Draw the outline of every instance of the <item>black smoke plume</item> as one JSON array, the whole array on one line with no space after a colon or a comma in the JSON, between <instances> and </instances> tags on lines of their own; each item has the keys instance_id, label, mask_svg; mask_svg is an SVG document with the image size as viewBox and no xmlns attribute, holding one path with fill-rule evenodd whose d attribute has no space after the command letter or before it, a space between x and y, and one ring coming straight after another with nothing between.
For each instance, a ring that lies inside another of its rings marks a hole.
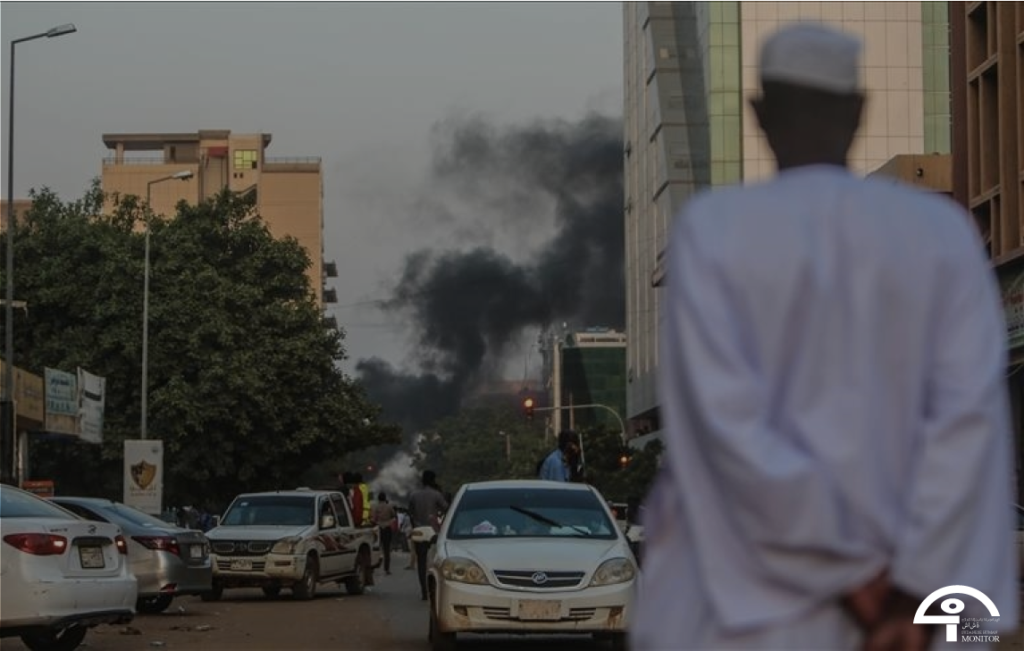
<instances>
[{"instance_id":1,"label":"black smoke plume","mask_svg":"<svg viewBox=\"0 0 1024 651\"><path fill-rule=\"evenodd\" d=\"M412 323L419 374L402 374L379 359L361 360L356 369L370 396L383 404L387 416L413 430L457 411L467 392L501 364L509 345L526 329L564 321L580 327L595 326L622 327L625 319L622 126L619 120L592 114L576 124L562 121L538 122L527 126L500 129L481 119L450 119L435 127L431 187L450 192L474 208L479 226L498 232L537 227L551 214L554 236L522 263L489 247L477 246L468 250L418 251L408 256L385 310ZM433 196L434 211L447 213Z\"/></svg>"}]
</instances>

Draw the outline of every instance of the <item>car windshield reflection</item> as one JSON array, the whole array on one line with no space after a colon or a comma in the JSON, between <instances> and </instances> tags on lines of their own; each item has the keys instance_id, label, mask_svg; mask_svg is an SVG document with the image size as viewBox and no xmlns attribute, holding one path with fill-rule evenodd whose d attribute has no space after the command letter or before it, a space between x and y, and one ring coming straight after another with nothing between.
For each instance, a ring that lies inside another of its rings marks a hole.
<instances>
[{"instance_id":1,"label":"car windshield reflection","mask_svg":"<svg viewBox=\"0 0 1024 651\"><path fill-rule=\"evenodd\" d=\"M571 491L552 489L485 489L469 491L463 495L454 514L450 514L451 522L447 535L451 539L464 539L506 537L531 538L574 538L615 539L618 534L599 500L590 491Z\"/></svg>"},{"instance_id":2,"label":"car windshield reflection","mask_svg":"<svg viewBox=\"0 0 1024 651\"><path fill-rule=\"evenodd\" d=\"M279 526L307 526L314 523L313 501L306 497L282 496L243 497L233 503L221 522L222 526L250 526L254 525Z\"/></svg>"}]
</instances>

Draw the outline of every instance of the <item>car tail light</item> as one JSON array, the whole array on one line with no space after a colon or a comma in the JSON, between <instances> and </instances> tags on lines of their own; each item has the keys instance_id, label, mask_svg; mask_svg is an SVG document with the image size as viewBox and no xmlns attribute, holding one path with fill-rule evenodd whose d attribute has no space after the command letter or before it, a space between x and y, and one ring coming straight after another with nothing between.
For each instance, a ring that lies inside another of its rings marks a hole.
<instances>
[{"instance_id":1,"label":"car tail light","mask_svg":"<svg viewBox=\"0 0 1024 651\"><path fill-rule=\"evenodd\" d=\"M29 554L43 556L64 554L68 544L67 538L58 535L39 533L21 533L4 536L3 541L21 551Z\"/></svg>"},{"instance_id":2,"label":"car tail light","mask_svg":"<svg viewBox=\"0 0 1024 651\"><path fill-rule=\"evenodd\" d=\"M149 549L166 551L180 556L180 548L176 539L170 536L133 536L132 539L141 544Z\"/></svg>"},{"instance_id":3,"label":"car tail light","mask_svg":"<svg viewBox=\"0 0 1024 651\"><path fill-rule=\"evenodd\" d=\"M127 555L128 551L127 547L127 543L125 539L122 535L118 534L115 538L115 544L120 554Z\"/></svg>"}]
</instances>

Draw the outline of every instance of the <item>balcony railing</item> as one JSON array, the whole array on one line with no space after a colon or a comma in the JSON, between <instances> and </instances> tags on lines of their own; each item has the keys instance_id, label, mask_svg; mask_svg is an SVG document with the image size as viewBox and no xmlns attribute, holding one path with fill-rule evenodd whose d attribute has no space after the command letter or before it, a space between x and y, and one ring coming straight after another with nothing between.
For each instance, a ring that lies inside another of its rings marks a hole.
<instances>
[{"instance_id":1,"label":"balcony railing","mask_svg":"<svg viewBox=\"0 0 1024 651\"><path fill-rule=\"evenodd\" d=\"M163 157L126 157L119 160L114 157L105 157L102 162L104 166L127 165L161 165L166 164L170 165L177 164L194 164L199 161L168 161Z\"/></svg>"}]
</instances>

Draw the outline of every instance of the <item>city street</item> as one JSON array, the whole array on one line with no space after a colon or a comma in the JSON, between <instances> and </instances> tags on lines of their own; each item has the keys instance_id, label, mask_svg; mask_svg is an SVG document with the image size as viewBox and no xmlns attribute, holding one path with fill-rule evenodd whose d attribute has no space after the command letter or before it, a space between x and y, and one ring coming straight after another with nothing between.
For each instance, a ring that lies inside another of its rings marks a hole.
<instances>
[{"instance_id":1,"label":"city street","mask_svg":"<svg viewBox=\"0 0 1024 651\"><path fill-rule=\"evenodd\" d=\"M82 651L145 651L181 649L216 651L363 651L428 651L426 604L420 600L414 571L404 569L409 555L397 553L393 558L393 573L388 577L379 572L378 585L362 596L348 596L344 589L333 585L321 587L315 600L308 602L294 601L286 591L278 600L267 600L258 589L227 590L221 602L204 603L197 597L178 598L162 615L140 615L128 626L102 626L92 629L81 647ZM516 651L523 648L523 637L463 636L459 638L459 651ZM530 649L537 651L578 651L607 648L586 638L564 637L530 638ZM7 638L0 641L2 651L28 651L18 638ZM1023 649L1024 642L1019 634L998 645L997 649Z\"/></svg>"},{"instance_id":2,"label":"city street","mask_svg":"<svg viewBox=\"0 0 1024 651\"><path fill-rule=\"evenodd\" d=\"M404 569L409 555L395 554L391 576L377 572L377 585L363 596L348 596L342 586L322 585L315 600L308 602L294 601L286 590L277 600L268 600L256 589L227 590L221 602L204 603L197 597L178 598L162 615L140 615L128 626L102 626L92 629L81 647L82 651L153 651L159 649L199 649L211 651L326 651L330 650L405 651L428 651L426 603L420 600L415 571ZM513 651L524 648L522 637L470 637L459 639L459 651ZM607 648L586 638L552 637L529 642L535 651L578 651ZM2 651L28 651L18 638L5 638L0 643Z\"/></svg>"}]
</instances>

